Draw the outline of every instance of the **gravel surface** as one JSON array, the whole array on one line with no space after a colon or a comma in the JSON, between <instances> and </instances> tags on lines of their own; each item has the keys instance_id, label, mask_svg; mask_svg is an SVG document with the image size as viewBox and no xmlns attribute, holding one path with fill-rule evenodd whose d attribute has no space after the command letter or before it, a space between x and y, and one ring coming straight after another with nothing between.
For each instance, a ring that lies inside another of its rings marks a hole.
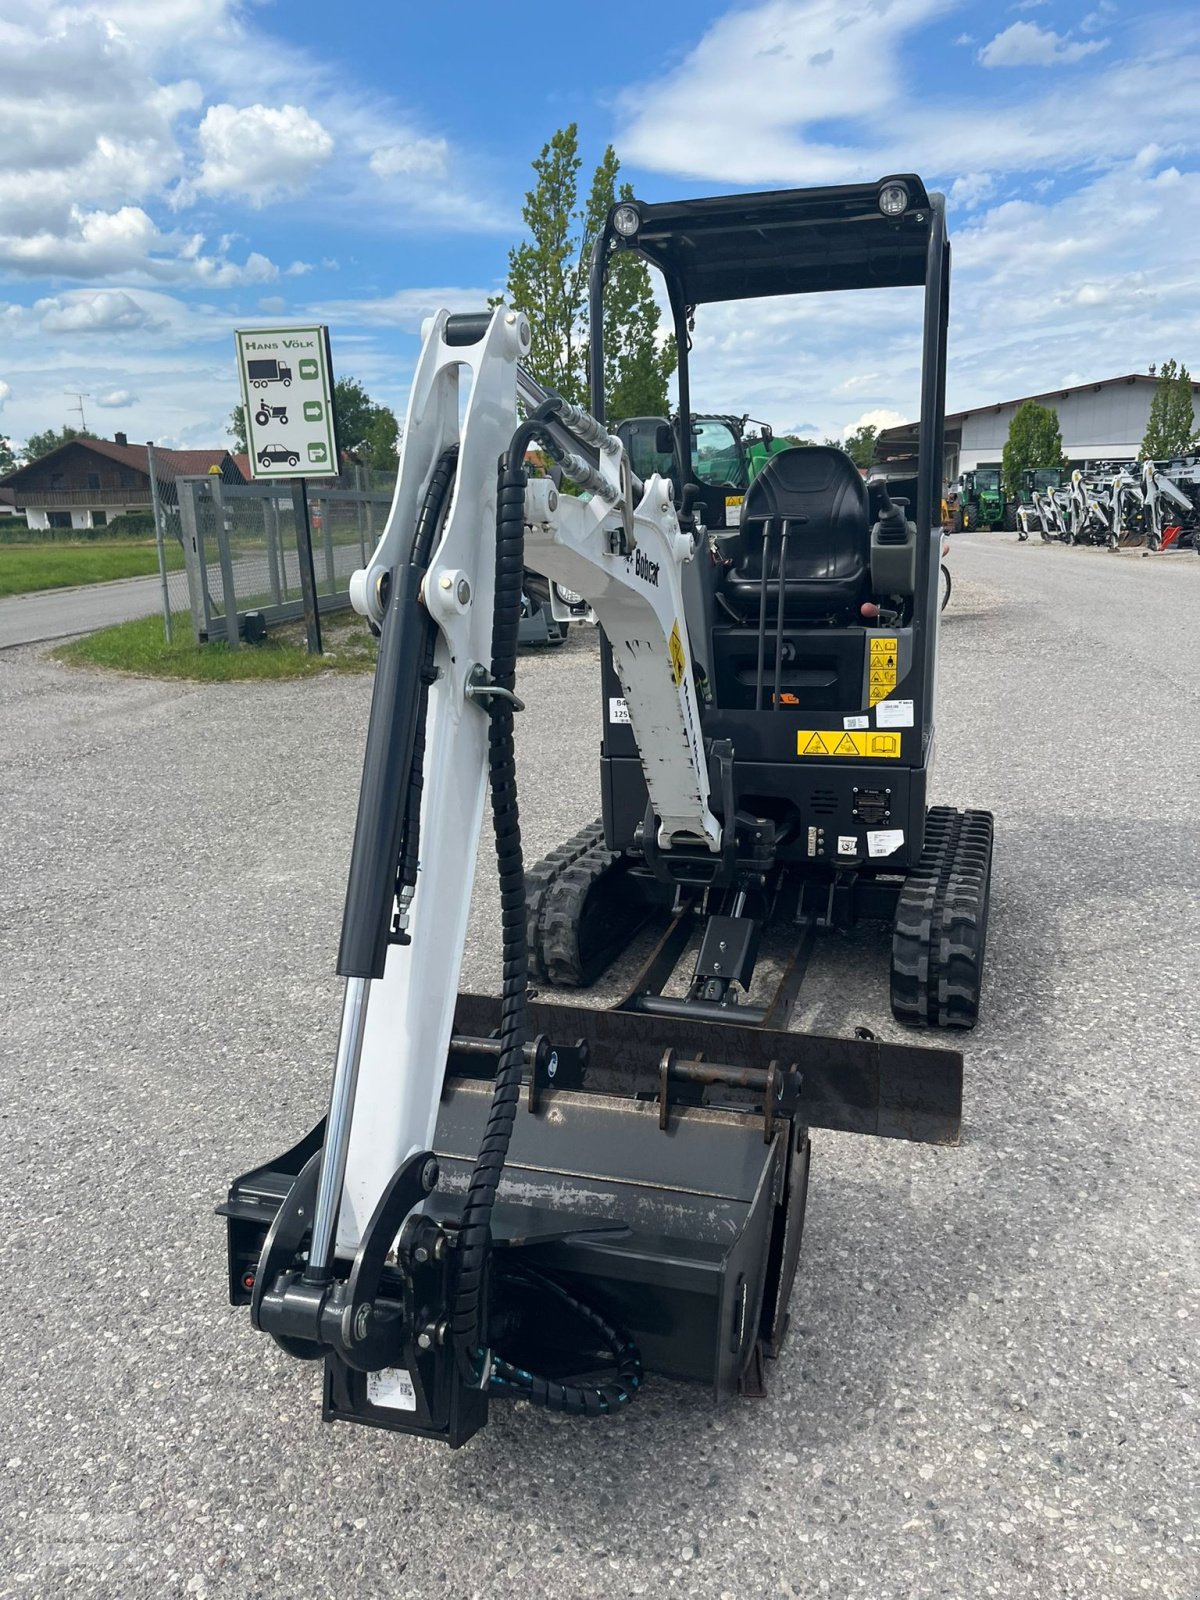
<instances>
[{"instance_id":1,"label":"gravel surface","mask_svg":"<svg viewBox=\"0 0 1200 1600\"><path fill-rule=\"evenodd\" d=\"M223 1228L211 1213L232 1175L280 1150L323 1109L336 1029L334 962L369 685L359 678L197 687L78 673L22 648L0 655L4 1099L0 1124L0 1266L4 1274L0 1595L518 1597L656 1596L1079 1597L1193 1600L1200 1591L1195 1357L1198 1331L1196 1007L1200 560L1184 555L1141 560L993 536L954 540L955 597L944 619L936 801L994 808L997 841L985 1020L966 1042L965 1138L951 1151L819 1133L791 1345L771 1373L770 1398L714 1411L703 1394L654 1380L629 1413L591 1425L497 1404L489 1430L461 1452L319 1421L317 1370L286 1359L224 1304ZM564 650L523 660L520 728L527 848L536 855L597 813L595 642L579 632ZM889 1033L882 935L867 932L823 947L800 1023L843 1034L860 1021ZM485 856L463 977L468 987L494 983L493 901Z\"/></svg>"}]
</instances>

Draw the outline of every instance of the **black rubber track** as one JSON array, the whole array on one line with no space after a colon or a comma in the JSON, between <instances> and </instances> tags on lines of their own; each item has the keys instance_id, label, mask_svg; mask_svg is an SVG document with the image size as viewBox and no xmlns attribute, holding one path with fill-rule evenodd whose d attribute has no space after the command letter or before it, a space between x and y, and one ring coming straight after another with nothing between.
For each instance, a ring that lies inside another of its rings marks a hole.
<instances>
[{"instance_id":1,"label":"black rubber track","mask_svg":"<svg viewBox=\"0 0 1200 1600\"><path fill-rule=\"evenodd\" d=\"M547 855L526 873L527 934L530 978L535 981L552 981L543 960L543 914L549 892L563 871L597 846L603 847L603 824L599 819L580 831Z\"/></svg>"},{"instance_id":2,"label":"black rubber track","mask_svg":"<svg viewBox=\"0 0 1200 1600\"><path fill-rule=\"evenodd\" d=\"M629 871L628 859L604 845L602 824L598 822L573 837L527 874L528 939L531 978L558 988L586 988L595 983L642 927L654 908Z\"/></svg>"},{"instance_id":3,"label":"black rubber track","mask_svg":"<svg viewBox=\"0 0 1200 1600\"><path fill-rule=\"evenodd\" d=\"M924 849L919 863L906 880L898 901L894 924L891 975L892 1014L907 1026L973 1028L978 1021L985 950L994 820L990 813L935 807L927 815Z\"/></svg>"}]
</instances>

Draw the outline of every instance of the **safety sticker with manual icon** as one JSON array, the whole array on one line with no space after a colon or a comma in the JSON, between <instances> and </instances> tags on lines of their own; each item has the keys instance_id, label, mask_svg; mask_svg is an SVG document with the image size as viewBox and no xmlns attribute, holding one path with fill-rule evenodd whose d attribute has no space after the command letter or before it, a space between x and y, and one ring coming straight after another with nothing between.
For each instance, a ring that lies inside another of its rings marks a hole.
<instances>
[{"instance_id":1,"label":"safety sticker with manual icon","mask_svg":"<svg viewBox=\"0 0 1200 1600\"><path fill-rule=\"evenodd\" d=\"M897 732L845 730L802 730L797 731L797 754L802 757L899 759L901 753L901 735Z\"/></svg>"},{"instance_id":2,"label":"safety sticker with manual icon","mask_svg":"<svg viewBox=\"0 0 1200 1600\"><path fill-rule=\"evenodd\" d=\"M251 476L256 479L328 477L338 472L332 397L333 384L327 327L239 330L235 337Z\"/></svg>"},{"instance_id":3,"label":"safety sticker with manual icon","mask_svg":"<svg viewBox=\"0 0 1200 1600\"><path fill-rule=\"evenodd\" d=\"M897 655L898 639L893 636L871 636L869 640L869 705L873 707L880 701L887 699L897 683Z\"/></svg>"}]
</instances>

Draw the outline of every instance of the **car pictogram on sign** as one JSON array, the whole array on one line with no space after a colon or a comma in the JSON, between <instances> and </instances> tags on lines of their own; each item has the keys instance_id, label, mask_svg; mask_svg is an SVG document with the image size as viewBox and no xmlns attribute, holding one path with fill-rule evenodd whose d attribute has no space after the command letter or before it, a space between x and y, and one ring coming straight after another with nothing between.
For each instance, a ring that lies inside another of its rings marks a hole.
<instances>
[{"instance_id":1,"label":"car pictogram on sign","mask_svg":"<svg viewBox=\"0 0 1200 1600\"><path fill-rule=\"evenodd\" d=\"M298 466L300 458L296 451L280 444L276 443L263 445L257 452L257 456L260 466L266 468L275 464L285 464L292 467Z\"/></svg>"}]
</instances>

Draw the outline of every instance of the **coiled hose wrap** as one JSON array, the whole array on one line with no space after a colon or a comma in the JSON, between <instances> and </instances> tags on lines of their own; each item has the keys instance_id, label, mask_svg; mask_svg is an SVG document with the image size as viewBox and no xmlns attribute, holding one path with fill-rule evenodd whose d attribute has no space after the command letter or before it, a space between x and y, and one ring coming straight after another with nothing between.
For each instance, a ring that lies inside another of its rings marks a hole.
<instances>
[{"instance_id":1,"label":"coiled hose wrap","mask_svg":"<svg viewBox=\"0 0 1200 1600\"><path fill-rule=\"evenodd\" d=\"M488 701L490 720L488 756L492 812L501 905L502 977L499 1055L492 1100L481 1145L467 1190L458 1237L456 1280L451 1317L451 1338L460 1373L473 1387L488 1383L495 1393L515 1394L549 1408L581 1415L601 1415L628 1402L643 1379L640 1355L629 1340L560 1285L527 1268L518 1269L522 1280L559 1299L609 1348L616 1371L614 1381L598 1387L567 1384L543 1378L505 1360L491 1360L482 1338L491 1237L490 1221L520 1101L526 1039L528 966L525 881L521 841L514 742L514 705L505 695L492 695ZM499 473L491 676L495 687L514 691L524 569L525 453L542 417L557 409L556 398L537 411L515 434Z\"/></svg>"}]
</instances>

